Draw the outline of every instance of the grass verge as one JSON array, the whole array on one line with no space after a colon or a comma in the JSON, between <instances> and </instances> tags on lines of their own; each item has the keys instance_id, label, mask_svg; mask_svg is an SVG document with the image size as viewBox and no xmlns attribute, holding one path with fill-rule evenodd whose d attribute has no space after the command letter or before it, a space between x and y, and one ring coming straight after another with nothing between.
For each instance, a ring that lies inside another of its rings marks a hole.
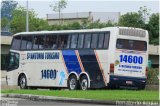
<instances>
[{"instance_id":1,"label":"grass verge","mask_svg":"<svg viewBox=\"0 0 160 106\"><path fill-rule=\"evenodd\" d=\"M17 94L31 94L35 95L52 96L64 97L75 98L83 98L87 99L104 100L119 100L136 101L158 101L159 99L159 92L157 91L148 91L144 90L140 91L132 90L96 90L80 91L81 90L73 91L56 90L2 90L1 93L6 94L12 93Z\"/></svg>"}]
</instances>

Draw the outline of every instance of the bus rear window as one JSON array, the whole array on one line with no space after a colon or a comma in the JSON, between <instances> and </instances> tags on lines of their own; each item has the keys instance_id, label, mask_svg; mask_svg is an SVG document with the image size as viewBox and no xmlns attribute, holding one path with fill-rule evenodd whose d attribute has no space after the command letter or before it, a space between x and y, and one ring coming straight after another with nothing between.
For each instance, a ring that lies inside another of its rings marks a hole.
<instances>
[{"instance_id":1,"label":"bus rear window","mask_svg":"<svg viewBox=\"0 0 160 106\"><path fill-rule=\"evenodd\" d=\"M130 39L117 39L116 48L118 49L122 49L133 50L142 51L146 51L147 49L147 42L145 41L129 40Z\"/></svg>"}]
</instances>

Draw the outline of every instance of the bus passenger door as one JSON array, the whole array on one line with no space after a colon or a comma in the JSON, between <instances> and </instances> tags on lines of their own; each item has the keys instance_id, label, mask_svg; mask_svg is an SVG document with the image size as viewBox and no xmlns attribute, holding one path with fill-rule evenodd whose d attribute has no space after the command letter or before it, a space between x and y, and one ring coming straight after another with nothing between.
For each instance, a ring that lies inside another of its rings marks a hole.
<instances>
[{"instance_id":1,"label":"bus passenger door","mask_svg":"<svg viewBox=\"0 0 160 106\"><path fill-rule=\"evenodd\" d=\"M7 81L8 85L17 85L18 73L17 75L19 68L19 53L10 52L9 55L9 60L8 64L9 62L7 69Z\"/></svg>"}]
</instances>

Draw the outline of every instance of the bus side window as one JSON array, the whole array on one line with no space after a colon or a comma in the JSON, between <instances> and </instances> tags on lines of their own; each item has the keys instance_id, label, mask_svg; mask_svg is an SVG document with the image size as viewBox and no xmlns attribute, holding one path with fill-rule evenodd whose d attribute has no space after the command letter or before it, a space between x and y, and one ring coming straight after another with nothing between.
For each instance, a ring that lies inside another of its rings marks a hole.
<instances>
[{"instance_id":1,"label":"bus side window","mask_svg":"<svg viewBox=\"0 0 160 106\"><path fill-rule=\"evenodd\" d=\"M98 44L98 48L103 48L104 37L104 33L100 33L99 38Z\"/></svg>"},{"instance_id":2,"label":"bus side window","mask_svg":"<svg viewBox=\"0 0 160 106\"><path fill-rule=\"evenodd\" d=\"M70 39L68 42L68 40L70 37L70 35L65 35L63 36L64 40L64 43L63 48L68 48L68 43L69 45Z\"/></svg>"},{"instance_id":3,"label":"bus side window","mask_svg":"<svg viewBox=\"0 0 160 106\"><path fill-rule=\"evenodd\" d=\"M64 35L60 35L59 38L59 48L57 49L62 49L64 45Z\"/></svg>"},{"instance_id":4,"label":"bus side window","mask_svg":"<svg viewBox=\"0 0 160 106\"><path fill-rule=\"evenodd\" d=\"M32 45L33 37L31 36L27 36L27 49L32 49Z\"/></svg>"},{"instance_id":5,"label":"bus side window","mask_svg":"<svg viewBox=\"0 0 160 106\"><path fill-rule=\"evenodd\" d=\"M57 35L56 44L57 49L61 49L61 41L62 37L59 35L58 37Z\"/></svg>"},{"instance_id":6,"label":"bus side window","mask_svg":"<svg viewBox=\"0 0 160 106\"><path fill-rule=\"evenodd\" d=\"M59 35L57 41L56 39L56 44L58 48L59 49L63 49L64 47L65 45L66 47L66 43L67 43L65 39L66 35Z\"/></svg>"},{"instance_id":7,"label":"bus side window","mask_svg":"<svg viewBox=\"0 0 160 106\"><path fill-rule=\"evenodd\" d=\"M45 42L44 43L44 47L45 49L49 49L50 48L49 45L49 40L50 42L49 37L50 36L46 36Z\"/></svg>"},{"instance_id":8,"label":"bus side window","mask_svg":"<svg viewBox=\"0 0 160 106\"><path fill-rule=\"evenodd\" d=\"M71 43L71 48L76 48L77 44L78 34L72 34Z\"/></svg>"},{"instance_id":9,"label":"bus side window","mask_svg":"<svg viewBox=\"0 0 160 106\"><path fill-rule=\"evenodd\" d=\"M52 45L52 49L56 49L57 47L56 43L57 35L52 35L51 43Z\"/></svg>"},{"instance_id":10,"label":"bus side window","mask_svg":"<svg viewBox=\"0 0 160 106\"><path fill-rule=\"evenodd\" d=\"M98 37L98 33L93 33L92 36L91 48L97 48Z\"/></svg>"},{"instance_id":11,"label":"bus side window","mask_svg":"<svg viewBox=\"0 0 160 106\"><path fill-rule=\"evenodd\" d=\"M21 50L25 50L27 46L27 36L22 36L21 46Z\"/></svg>"},{"instance_id":12,"label":"bus side window","mask_svg":"<svg viewBox=\"0 0 160 106\"><path fill-rule=\"evenodd\" d=\"M44 47L45 36L38 36L38 47L39 49L43 49Z\"/></svg>"},{"instance_id":13,"label":"bus side window","mask_svg":"<svg viewBox=\"0 0 160 106\"><path fill-rule=\"evenodd\" d=\"M91 34L89 33L90 34L86 34L85 37L84 48L90 48L91 42L90 44L91 40Z\"/></svg>"},{"instance_id":14,"label":"bus side window","mask_svg":"<svg viewBox=\"0 0 160 106\"><path fill-rule=\"evenodd\" d=\"M15 36L13 40L13 42L11 48L14 50L20 50L21 38L21 36Z\"/></svg>"},{"instance_id":15,"label":"bus side window","mask_svg":"<svg viewBox=\"0 0 160 106\"><path fill-rule=\"evenodd\" d=\"M110 34L109 33L105 33L104 44L104 48L107 48L108 50L109 42Z\"/></svg>"},{"instance_id":16,"label":"bus side window","mask_svg":"<svg viewBox=\"0 0 160 106\"><path fill-rule=\"evenodd\" d=\"M47 35L45 41L44 48L47 49L52 49L53 48L53 44L55 44L55 39L52 38L55 36L51 35Z\"/></svg>"},{"instance_id":17,"label":"bus side window","mask_svg":"<svg viewBox=\"0 0 160 106\"><path fill-rule=\"evenodd\" d=\"M71 39L71 35L72 34L68 35L67 41L67 45L66 48L70 48Z\"/></svg>"},{"instance_id":18,"label":"bus side window","mask_svg":"<svg viewBox=\"0 0 160 106\"><path fill-rule=\"evenodd\" d=\"M34 36L33 41L33 49L38 49L38 36Z\"/></svg>"},{"instance_id":19,"label":"bus side window","mask_svg":"<svg viewBox=\"0 0 160 106\"><path fill-rule=\"evenodd\" d=\"M77 49L78 48L83 48L84 35L85 34L79 34L78 41Z\"/></svg>"},{"instance_id":20,"label":"bus side window","mask_svg":"<svg viewBox=\"0 0 160 106\"><path fill-rule=\"evenodd\" d=\"M37 48L42 49L44 48L44 46L45 36L38 35L40 36L35 36L33 42L33 49L39 49Z\"/></svg>"},{"instance_id":21,"label":"bus side window","mask_svg":"<svg viewBox=\"0 0 160 106\"><path fill-rule=\"evenodd\" d=\"M60 42L59 49L64 49L62 48L66 47L67 42L66 39L67 36L65 35L60 35L61 38L59 44Z\"/></svg>"}]
</instances>

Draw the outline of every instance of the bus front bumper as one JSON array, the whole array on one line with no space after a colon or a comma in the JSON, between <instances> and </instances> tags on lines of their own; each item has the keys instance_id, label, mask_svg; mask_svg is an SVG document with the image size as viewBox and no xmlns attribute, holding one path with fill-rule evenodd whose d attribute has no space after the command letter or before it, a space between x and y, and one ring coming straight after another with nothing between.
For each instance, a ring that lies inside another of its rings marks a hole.
<instances>
[{"instance_id":1,"label":"bus front bumper","mask_svg":"<svg viewBox=\"0 0 160 106\"><path fill-rule=\"evenodd\" d=\"M133 88L138 89L136 88L140 89L144 89L146 84L146 78L142 78L132 77L122 76L110 75L109 89L110 88Z\"/></svg>"}]
</instances>

